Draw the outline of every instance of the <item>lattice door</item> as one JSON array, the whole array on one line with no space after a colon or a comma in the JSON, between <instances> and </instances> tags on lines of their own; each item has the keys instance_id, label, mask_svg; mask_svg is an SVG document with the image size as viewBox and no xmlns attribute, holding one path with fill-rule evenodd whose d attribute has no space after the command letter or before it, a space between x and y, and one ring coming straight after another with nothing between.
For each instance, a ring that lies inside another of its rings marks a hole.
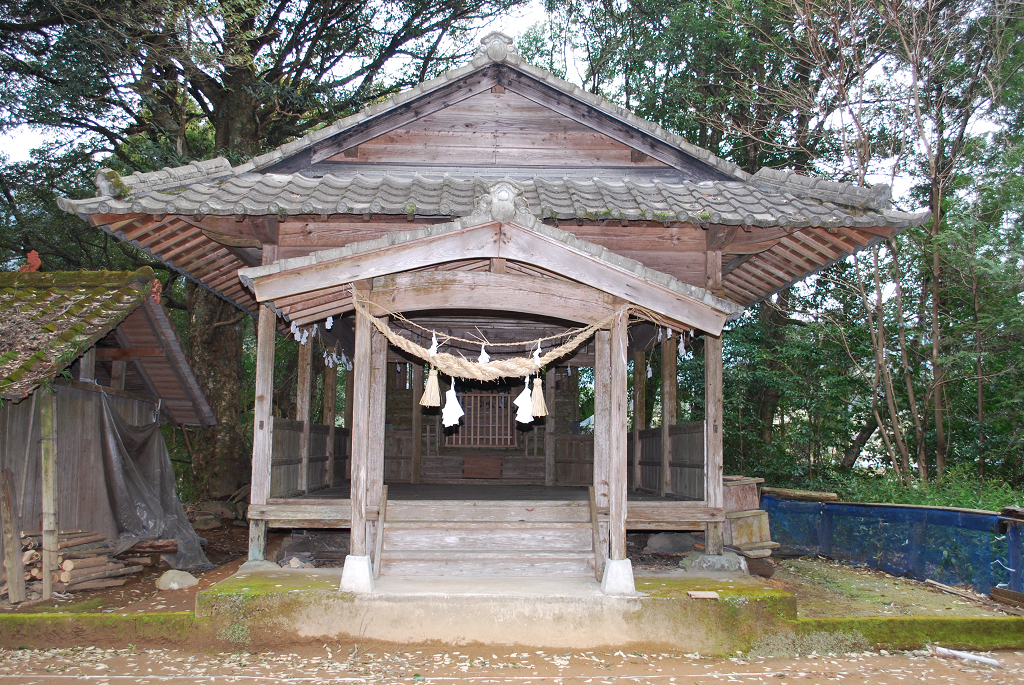
<instances>
[{"instance_id":1,"label":"lattice door","mask_svg":"<svg viewBox=\"0 0 1024 685\"><path fill-rule=\"evenodd\" d=\"M515 421L515 410L511 395L502 393L466 392L457 394L465 414L456 430L446 436L446 446L516 446Z\"/></svg>"}]
</instances>

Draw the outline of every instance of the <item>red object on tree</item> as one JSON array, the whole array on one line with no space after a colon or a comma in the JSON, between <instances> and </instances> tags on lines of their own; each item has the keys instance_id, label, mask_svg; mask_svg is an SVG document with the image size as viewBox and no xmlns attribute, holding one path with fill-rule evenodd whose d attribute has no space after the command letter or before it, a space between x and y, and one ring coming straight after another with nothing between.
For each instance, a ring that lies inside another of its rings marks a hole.
<instances>
[{"instance_id":1,"label":"red object on tree","mask_svg":"<svg viewBox=\"0 0 1024 685\"><path fill-rule=\"evenodd\" d=\"M19 272L33 272L38 271L41 265L41 260L36 250L32 250L27 255L27 264L20 267Z\"/></svg>"},{"instance_id":2,"label":"red object on tree","mask_svg":"<svg viewBox=\"0 0 1024 685\"><path fill-rule=\"evenodd\" d=\"M161 300L162 288L162 283L158 280L154 280L153 282L151 294L152 298L155 303L159 304Z\"/></svg>"}]
</instances>

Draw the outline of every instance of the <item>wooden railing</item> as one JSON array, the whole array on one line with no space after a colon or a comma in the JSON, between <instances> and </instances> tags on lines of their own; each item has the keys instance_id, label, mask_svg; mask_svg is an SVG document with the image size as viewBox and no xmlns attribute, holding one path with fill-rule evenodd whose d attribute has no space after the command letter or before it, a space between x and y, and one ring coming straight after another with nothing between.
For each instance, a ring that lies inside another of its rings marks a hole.
<instances>
[{"instance_id":1,"label":"wooden railing","mask_svg":"<svg viewBox=\"0 0 1024 685\"><path fill-rule=\"evenodd\" d=\"M704 422L694 422L670 426L670 435L672 442L672 459L669 465L671 476L670 494L683 499L700 501L704 499ZM641 473L640 490L660 494L662 483L662 466L661 427L640 431L640 469ZM628 443L629 464L633 463L632 434Z\"/></svg>"},{"instance_id":2,"label":"wooden railing","mask_svg":"<svg viewBox=\"0 0 1024 685\"><path fill-rule=\"evenodd\" d=\"M446 436L446 445L454 447L475 446L516 446L516 441L513 398L510 394L467 392L458 394L459 401L465 413L457 430Z\"/></svg>"},{"instance_id":3,"label":"wooden railing","mask_svg":"<svg viewBox=\"0 0 1024 685\"><path fill-rule=\"evenodd\" d=\"M274 417L273 422L273 439L271 469L271 497L284 497L299 493L299 478L302 462L300 451L300 443L303 426L302 422ZM310 427L310 455L308 461L307 483L310 491L327 487L344 478L348 448L347 429L335 427L334 474L328 474L327 442L329 434L329 426L312 423Z\"/></svg>"}]
</instances>

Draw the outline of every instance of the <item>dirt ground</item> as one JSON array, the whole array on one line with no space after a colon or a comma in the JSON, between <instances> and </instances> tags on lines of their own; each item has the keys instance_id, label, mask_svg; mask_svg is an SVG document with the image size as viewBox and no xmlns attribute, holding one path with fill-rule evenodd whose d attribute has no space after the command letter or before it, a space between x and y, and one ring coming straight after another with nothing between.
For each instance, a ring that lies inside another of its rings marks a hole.
<instances>
[{"instance_id":1,"label":"dirt ground","mask_svg":"<svg viewBox=\"0 0 1024 685\"><path fill-rule=\"evenodd\" d=\"M325 644L287 653L233 653L209 654L167 650L108 650L96 649L0 650L0 681L15 683L58 683L80 678L100 685L114 682L155 683L265 683L551 683L560 685L630 683L708 684L718 682L766 683L792 680L799 683L841 682L903 685L909 682L1024 684L1024 652L987 653L1002 664L998 667L941 657L927 651L891 654L884 652L778 658L743 657L712 659L695 654L644 653L607 650L572 652L464 647L457 651L442 648L383 651L371 645Z\"/></svg>"}]
</instances>

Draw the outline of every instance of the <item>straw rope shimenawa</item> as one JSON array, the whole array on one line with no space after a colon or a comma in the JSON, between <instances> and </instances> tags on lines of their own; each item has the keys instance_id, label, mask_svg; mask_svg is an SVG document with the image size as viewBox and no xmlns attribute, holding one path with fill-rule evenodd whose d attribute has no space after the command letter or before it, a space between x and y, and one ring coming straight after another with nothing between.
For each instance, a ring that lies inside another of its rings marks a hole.
<instances>
[{"instance_id":1,"label":"straw rope shimenawa","mask_svg":"<svg viewBox=\"0 0 1024 685\"><path fill-rule=\"evenodd\" d=\"M549 363L558 359L577 348L596 331L611 324L622 312L617 312L582 329L568 341L540 356L540 364L533 358L520 357L498 360L493 360L483 364L447 353L435 353L432 357L427 349L397 334L381 319L370 314L357 298L353 296L353 304L357 313L369 321L396 347L431 364L446 375L456 377L481 381L491 381L500 378L515 377L522 378L536 373Z\"/></svg>"}]
</instances>

